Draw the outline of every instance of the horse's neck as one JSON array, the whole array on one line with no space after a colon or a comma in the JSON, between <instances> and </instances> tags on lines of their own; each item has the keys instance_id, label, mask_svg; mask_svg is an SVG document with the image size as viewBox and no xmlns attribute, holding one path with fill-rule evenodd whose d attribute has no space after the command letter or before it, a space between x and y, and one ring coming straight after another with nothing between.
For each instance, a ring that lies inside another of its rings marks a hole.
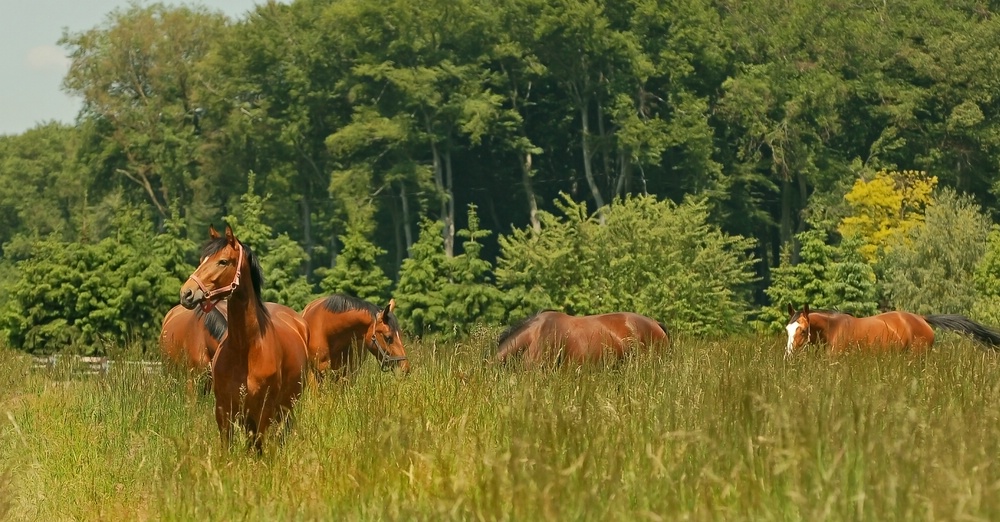
<instances>
[{"instance_id":1,"label":"horse's neck","mask_svg":"<svg viewBox=\"0 0 1000 522\"><path fill-rule=\"evenodd\" d=\"M252 344L258 342L262 336L258 313L258 299L255 294L249 276L244 274L239 286L229 299L228 308L228 345L243 351L249 350Z\"/></svg>"},{"instance_id":2,"label":"horse's neck","mask_svg":"<svg viewBox=\"0 0 1000 522\"><path fill-rule=\"evenodd\" d=\"M809 319L810 328L815 336L820 340L825 341L829 341L830 334L840 322L839 317L830 315L810 314Z\"/></svg>"},{"instance_id":3,"label":"horse's neck","mask_svg":"<svg viewBox=\"0 0 1000 522\"><path fill-rule=\"evenodd\" d=\"M342 328L346 331L354 335L361 336L365 335L374 321L371 313L366 310L353 310L344 314L343 321L344 326Z\"/></svg>"}]
</instances>

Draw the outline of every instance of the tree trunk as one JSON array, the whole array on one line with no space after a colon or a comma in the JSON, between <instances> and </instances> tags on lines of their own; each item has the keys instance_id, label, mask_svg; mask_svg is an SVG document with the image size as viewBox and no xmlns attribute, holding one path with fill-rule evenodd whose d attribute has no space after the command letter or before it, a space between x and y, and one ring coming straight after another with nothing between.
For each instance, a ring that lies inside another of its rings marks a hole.
<instances>
[{"instance_id":1,"label":"tree trunk","mask_svg":"<svg viewBox=\"0 0 1000 522\"><path fill-rule=\"evenodd\" d=\"M627 154L623 153L620 158L619 174L617 178L615 190L615 196L619 197L623 197L631 190L631 161L629 161Z\"/></svg>"},{"instance_id":2,"label":"tree trunk","mask_svg":"<svg viewBox=\"0 0 1000 522\"><path fill-rule=\"evenodd\" d=\"M799 194L799 203L798 208L803 209L808 199L808 186L805 177L798 173L796 176L798 182ZM800 211L793 216L797 219L796 234L803 232L806 227L805 219L803 219Z\"/></svg>"},{"instance_id":3,"label":"tree trunk","mask_svg":"<svg viewBox=\"0 0 1000 522\"><path fill-rule=\"evenodd\" d=\"M592 195L598 208L598 214L599 222L603 225L605 221L604 214L604 201L599 188L596 183L592 166L592 160L589 142L589 120L587 107L585 103L580 104L581 126L581 143L584 165L584 174Z\"/></svg>"},{"instance_id":4,"label":"tree trunk","mask_svg":"<svg viewBox=\"0 0 1000 522\"><path fill-rule=\"evenodd\" d=\"M444 248L446 256L450 258L454 256L455 218L455 210L453 190L453 173L450 150L444 152L445 167L446 199L445 201L447 213L444 217Z\"/></svg>"},{"instance_id":5,"label":"tree trunk","mask_svg":"<svg viewBox=\"0 0 1000 522\"><path fill-rule=\"evenodd\" d=\"M307 188L300 201L301 215L303 231L303 241L305 246L306 256L306 261L305 272L307 279L312 275L312 266L313 244L311 234L311 209L309 199L309 192Z\"/></svg>"},{"instance_id":6,"label":"tree trunk","mask_svg":"<svg viewBox=\"0 0 1000 522\"><path fill-rule=\"evenodd\" d=\"M788 244L792 239L792 189L790 180L784 179L781 186L781 206L780 229L780 240L782 244ZM797 252L793 248L792 257L792 262L797 263Z\"/></svg>"},{"instance_id":7,"label":"tree trunk","mask_svg":"<svg viewBox=\"0 0 1000 522\"><path fill-rule=\"evenodd\" d=\"M533 187L531 171L532 171L532 154L529 152L525 152L521 161L522 175L522 180L528 204L529 214L529 218L532 229L537 233L541 232L540 222L538 216L538 206Z\"/></svg>"},{"instance_id":8,"label":"tree trunk","mask_svg":"<svg viewBox=\"0 0 1000 522\"><path fill-rule=\"evenodd\" d=\"M403 229L405 240L406 251L408 252L413 243L411 224L409 219L410 215L405 182L401 182L400 187L400 195L402 214Z\"/></svg>"},{"instance_id":9,"label":"tree trunk","mask_svg":"<svg viewBox=\"0 0 1000 522\"><path fill-rule=\"evenodd\" d=\"M608 138L604 120L603 108L600 102L596 102L597 112L598 136L599 136L598 143L600 146L598 152L600 153L602 164L602 171L600 174L602 178L602 182L609 183L607 188L612 189L610 185L613 168L613 162L609 153Z\"/></svg>"},{"instance_id":10,"label":"tree trunk","mask_svg":"<svg viewBox=\"0 0 1000 522\"><path fill-rule=\"evenodd\" d=\"M392 217L393 225L395 248L395 258L394 273L392 277L393 281L397 284L402 263L406 256L406 246L403 239L404 219L401 215L402 212L398 203L390 200L389 209Z\"/></svg>"}]
</instances>

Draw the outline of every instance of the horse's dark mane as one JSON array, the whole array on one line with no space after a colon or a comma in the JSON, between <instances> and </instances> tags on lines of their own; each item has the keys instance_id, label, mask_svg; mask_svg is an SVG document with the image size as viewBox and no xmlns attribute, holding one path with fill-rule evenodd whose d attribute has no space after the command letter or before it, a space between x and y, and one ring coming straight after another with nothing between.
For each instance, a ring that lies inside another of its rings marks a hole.
<instances>
[{"instance_id":1,"label":"horse's dark mane","mask_svg":"<svg viewBox=\"0 0 1000 522\"><path fill-rule=\"evenodd\" d=\"M515 336L528 327L543 313L548 312L557 311L550 309L545 309L539 311L534 314L514 323L507 328L500 334L497 344L497 348L503 345L506 340Z\"/></svg>"},{"instance_id":2,"label":"horse's dark mane","mask_svg":"<svg viewBox=\"0 0 1000 522\"><path fill-rule=\"evenodd\" d=\"M373 320L382 309L379 306L354 296L343 294L334 294L324 299L323 306L328 310L335 313L347 312L357 310L366 311L370 313ZM397 319L394 313L390 311L383 320L395 334L400 332L400 327Z\"/></svg>"},{"instance_id":3,"label":"horse's dark mane","mask_svg":"<svg viewBox=\"0 0 1000 522\"><path fill-rule=\"evenodd\" d=\"M214 308L207 314L203 314L202 319L204 325L212 337L218 341L221 341L222 337L226 332L228 327L226 318L218 308ZM201 314L200 309L198 309L200 314Z\"/></svg>"},{"instance_id":4,"label":"horse's dark mane","mask_svg":"<svg viewBox=\"0 0 1000 522\"><path fill-rule=\"evenodd\" d=\"M825 314L833 314L846 315L854 318L854 315L850 313L838 310L832 309L810 309L809 313L812 314L816 313ZM790 324L796 321L802 315L802 311L796 311L790 318L787 324Z\"/></svg>"},{"instance_id":5,"label":"horse's dark mane","mask_svg":"<svg viewBox=\"0 0 1000 522\"><path fill-rule=\"evenodd\" d=\"M249 269L251 278L258 322L262 335L271 325L271 320L270 315L261 296L264 279L261 266L258 258L247 244L240 241L247 259L243 269ZM201 259L215 255L227 245L228 241L226 237L218 237L220 238L209 239L204 245L202 250Z\"/></svg>"}]
</instances>

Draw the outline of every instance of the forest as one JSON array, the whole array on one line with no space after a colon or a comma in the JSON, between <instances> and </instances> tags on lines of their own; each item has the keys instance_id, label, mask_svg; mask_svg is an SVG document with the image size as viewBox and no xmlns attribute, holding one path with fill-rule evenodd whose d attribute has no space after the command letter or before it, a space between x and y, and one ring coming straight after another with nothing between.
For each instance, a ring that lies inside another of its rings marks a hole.
<instances>
[{"instance_id":1,"label":"forest","mask_svg":"<svg viewBox=\"0 0 1000 522\"><path fill-rule=\"evenodd\" d=\"M1000 211L1000 60L1000 31L995 2L917 0L906 2L686 0L299 0L263 3L239 20L192 5L138 4L109 13L102 25L60 39L72 60L63 88L84 101L74 124L49 123L0 139L0 332L12 347L36 353L70 350L104 353L131 342L155 340L163 314L177 303L177 290L196 265L209 225L229 224L260 255L266 274L265 298L299 308L315 295L343 291L383 304L394 296L404 329L414 336L462 337L479 324L500 325L548 307L582 314L627 309L657 317L681 334L714 335L771 328L782 323L786 304L836 308L860 314L885 309L964 314L1000 323L1000 232L993 230Z\"/></svg>"}]
</instances>

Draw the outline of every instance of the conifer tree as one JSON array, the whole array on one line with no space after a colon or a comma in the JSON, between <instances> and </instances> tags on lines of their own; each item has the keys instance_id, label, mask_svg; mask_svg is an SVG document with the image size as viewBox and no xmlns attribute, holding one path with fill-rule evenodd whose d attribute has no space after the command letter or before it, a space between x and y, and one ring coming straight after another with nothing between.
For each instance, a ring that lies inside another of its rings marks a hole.
<instances>
[{"instance_id":1,"label":"conifer tree","mask_svg":"<svg viewBox=\"0 0 1000 522\"><path fill-rule=\"evenodd\" d=\"M240 197L241 205L238 212L225 217L224 221L232 227L240 240L251 248L260 261L264 277L264 283L261 296L265 301L283 304L300 311L313 296L313 287L301 273L301 269L307 258L305 250L285 233L272 238L272 228L263 222L264 204L270 196L261 196L255 193L256 174L252 171L248 175L248 191Z\"/></svg>"},{"instance_id":2,"label":"conifer tree","mask_svg":"<svg viewBox=\"0 0 1000 522\"><path fill-rule=\"evenodd\" d=\"M835 249L826 242L827 235L826 231L813 229L799 233L796 237L800 243L800 261L796 264L791 264L791 245L787 243L782 250L781 265L772 271L772 281L766 292L772 303L761 311L760 320L766 328L783 328L788 318L787 307L790 303L796 310L807 304L812 308L826 308L832 305L828 296L827 281L835 261Z\"/></svg>"},{"instance_id":3,"label":"conifer tree","mask_svg":"<svg viewBox=\"0 0 1000 522\"><path fill-rule=\"evenodd\" d=\"M320 285L323 294L342 293L354 296L376 304L388 302L388 292L392 283L378 263L378 257L385 254L385 250L372 243L368 237L370 226L363 225L356 219L348 223L346 233L339 237L342 244L342 248L336 259L335 265L331 268L320 271L323 275Z\"/></svg>"},{"instance_id":4,"label":"conifer tree","mask_svg":"<svg viewBox=\"0 0 1000 522\"><path fill-rule=\"evenodd\" d=\"M850 236L843 239L836 249L837 260L829 271L826 293L827 302L840 311L860 317L872 315L878 312L878 297L879 293L874 270L865 260L861 252L863 241L858 236Z\"/></svg>"},{"instance_id":5,"label":"conifer tree","mask_svg":"<svg viewBox=\"0 0 1000 522\"><path fill-rule=\"evenodd\" d=\"M444 251L441 222L424 218L421 223L417 241L411 246L409 257L403 261L398 285L394 296L397 302L396 313L409 332L418 335L425 335L442 331L446 328L445 301L441 290L447 282L446 268L447 260Z\"/></svg>"},{"instance_id":6,"label":"conifer tree","mask_svg":"<svg viewBox=\"0 0 1000 522\"><path fill-rule=\"evenodd\" d=\"M457 232L458 237L464 238L462 253L447 260L448 283L444 285L442 292L446 305L446 312L449 328L442 329L442 333L448 338L469 333L471 325L478 323L495 324L503 319L503 295L492 282L492 264L480 257L482 245L479 241L490 235L490 230L481 230L475 204L470 204L468 208L468 227Z\"/></svg>"}]
</instances>

